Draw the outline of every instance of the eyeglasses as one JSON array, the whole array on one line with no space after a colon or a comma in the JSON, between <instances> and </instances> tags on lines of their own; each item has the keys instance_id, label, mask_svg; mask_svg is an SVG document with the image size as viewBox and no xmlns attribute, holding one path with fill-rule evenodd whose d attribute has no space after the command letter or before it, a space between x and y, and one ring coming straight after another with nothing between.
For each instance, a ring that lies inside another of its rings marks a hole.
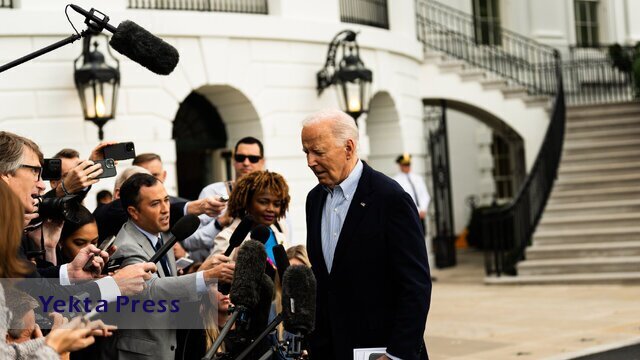
<instances>
[{"instance_id":1,"label":"eyeglasses","mask_svg":"<svg viewBox=\"0 0 640 360\"><path fill-rule=\"evenodd\" d=\"M250 162L254 164L258 162L262 159L262 156L252 155L235 154L234 156L234 160L237 162L242 163L247 159L249 159Z\"/></svg>"},{"instance_id":2,"label":"eyeglasses","mask_svg":"<svg viewBox=\"0 0 640 360\"><path fill-rule=\"evenodd\" d=\"M35 166L31 165L21 164L20 167L23 168L27 168L32 170L34 176L37 176L37 180L41 180L43 169L41 166Z\"/></svg>"}]
</instances>

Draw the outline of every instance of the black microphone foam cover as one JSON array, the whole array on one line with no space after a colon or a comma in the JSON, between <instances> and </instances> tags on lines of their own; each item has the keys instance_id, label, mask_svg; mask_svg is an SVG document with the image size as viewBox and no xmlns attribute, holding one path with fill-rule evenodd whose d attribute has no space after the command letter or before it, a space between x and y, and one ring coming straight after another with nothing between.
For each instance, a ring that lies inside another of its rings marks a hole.
<instances>
[{"instance_id":1,"label":"black microphone foam cover","mask_svg":"<svg viewBox=\"0 0 640 360\"><path fill-rule=\"evenodd\" d=\"M112 48L155 73L161 75L168 75L174 70L178 63L179 59L179 53L174 47L149 32L135 23L127 20L120 23L117 28L110 41L110 44Z\"/></svg>"},{"instance_id":2,"label":"black microphone foam cover","mask_svg":"<svg viewBox=\"0 0 640 360\"><path fill-rule=\"evenodd\" d=\"M266 244L271 234L270 230L267 226L263 225L259 225L252 230L251 229L251 234L250 236L252 240L255 240L261 242L262 244Z\"/></svg>"},{"instance_id":3,"label":"black microphone foam cover","mask_svg":"<svg viewBox=\"0 0 640 360\"><path fill-rule=\"evenodd\" d=\"M260 293L259 289L266 262L266 253L264 245L254 240L246 240L239 250L235 266L234 278L231 285L230 294L230 299L233 304L237 306L243 306L249 309L254 309L260 298Z\"/></svg>"},{"instance_id":4,"label":"black microphone foam cover","mask_svg":"<svg viewBox=\"0 0 640 360\"><path fill-rule=\"evenodd\" d=\"M284 274L282 284L282 300L284 328L291 333L299 333L307 334L314 329L316 306L316 280L311 269L303 265L294 265L288 267Z\"/></svg>"},{"instance_id":5,"label":"black microphone foam cover","mask_svg":"<svg viewBox=\"0 0 640 360\"><path fill-rule=\"evenodd\" d=\"M246 237L249 233L254 223L252 216L248 215L243 218L234 231L230 237L229 241L229 245L223 254L226 256L230 256L233 250L234 249L242 244Z\"/></svg>"},{"instance_id":6,"label":"black microphone foam cover","mask_svg":"<svg viewBox=\"0 0 640 360\"><path fill-rule=\"evenodd\" d=\"M274 258L276 265L277 270L281 280L282 280L284 274L287 269L290 265L290 263L285 249L282 244L279 244L275 246L274 245L273 250Z\"/></svg>"},{"instance_id":7,"label":"black microphone foam cover","mask_svg":"<svg viewBox=\"0 0 640 360\"><path fill-rule=\"evenodd\" d=\"M173 234L177 241L181 241L192 235L198 228L200 224L200 219L196 215L188 214L179 219L174 226L170 230L171 234Z\"/></svg>"},{"instance_id":8,"label":"black microphone foam cover","mask_svg":"<svg viewBox=\"0 0 640 360\"><path fill-rule=\"evenodd\" d=\"M274 284L270 277L266 274L262 274L260 282L259 294L260 296L254 312L254 317L252 318L249 332L252 336L256 337L267 327L275 289Z\"/></svg>"}]
</instances>

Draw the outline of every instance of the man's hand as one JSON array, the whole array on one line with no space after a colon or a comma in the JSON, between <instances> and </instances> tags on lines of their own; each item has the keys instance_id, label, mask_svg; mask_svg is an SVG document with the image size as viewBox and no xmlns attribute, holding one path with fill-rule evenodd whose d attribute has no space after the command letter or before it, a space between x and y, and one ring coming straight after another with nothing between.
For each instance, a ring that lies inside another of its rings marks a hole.
<instances>
[{"instance_id":1,"label":"man's hand","mask_svg":"<svg viewBox=\"0 0 640 360\"><path fill-rule=\"evenodd\" d=\"M424 220L426 216L426 212L421 210L420 212L419 210L419 218L423 220Z\"/></svg>"},{"instance_id":2,"label":"man's hand","mask_svg":"<svg viewBox=\"0 0 640 360\"><path fill-rule=\"evenodd\" d=\"M56 315L49 315L52 317L54 324L52 327L51 331L45 338L45 343L52 348L59 354L63 354L68 352L80 350L92 344L95 340L91 335L92 329L85 324L80 317L74 318L70 323L59 314L52 313Z\"/></svg>"},{"instance_id":3,"label":"man's hand","mask_svg":"<svg viewBox=\"0 0 640 360\"><path fill-rule=\"evenodd\" d=\"M235 263L222 263L224 264L219 264L210 269L203 272L205 282L208 284L217 281L223 282L230 283L232 282L235 268Z\"/></svg>"},{"instance_id":4,"label":"man's hand","mask_svg":"<svg viewBox=\"0 0 640 360\"><path fill-rule=\"evenodd\" d=\"M109 258L108 253L99 249L93 245L88 245L80 250L78 254L71 263L67 265L68 274L71 282L74 283L78 280L88 280L99 277L102 271L103 266L105 265ZM92 262L90 270L86 272L83 268L90 260Z\"/></svg>"},{"instance_id":5,"label":"man's hand","mask_svg":"<svg viewBox=\"0 0 640 360\"><path fill-rule=\"evenodd\" d=\"M127 296L132 296L140 293L144 290L145 282L151 278L151 273L155 273L157 270L156 264L146 262L144 263L139 263L127 266L115 272L113 277L120 290L121 294Z\"/></svg>"},{"instance_id":6,"label":"man's hand","mask_svg":"<svg viewBox=\"0 0 640 360\"><path fill-rule=\"evenodd\" d=\"M78 192L98 182L100 180L95 178L101 174L102 174L103 170L100 164L96 164L90 160L84 160L79 163L67 173L65 177L61 181L60 185L56 189L56 195L60 197L65 195L62 183L64 183L64 187L68 193L73 194Z\"/></svg>"},{"instance_id":7,"label":"man's hand","mask_svg":"<svg viewBox=\"0 0 640 360\"><path fill-rule=\"evenodd\" d=\"M27 233L28 238L32 240L38 249L40 246L41 237L44 237L45 255L45 259L53 265L57 265L56 248L61 236L61 234L64 222L59 221L47 220L43 222L41 227ZM27 217L25 214L25 221Z\"/></svg>"},{"instance_id":8,"label":"man's hand","mask_svg":"<svg viewBox=\"0 0 640 360\"><path fill-rule=\"evenodd\" d=\"M100 160L104 159L104 156L103 149L108 146L113 145L118 143L114 141L103 141L98 144L92 151L90 156L89 159L93 161Z\"/></svg>"},{"instance_id":9,"label":"man's hand","mask_svg":"<svg viewBox=\"0 0 640 360\"><path fill-rule=\"evenodd\" d=\"M211 217L215 217L219 216L224 209L227 203L221 201L217 198L213 196L202 199L188 202L187 207L187 213L195 215L205 214Z\"/></svg>"},{"instance_id":10,"label":"man's hand","mask_svg":"<svg viewBox=\"0 0 640 360\"><path fill-rule=\"evenodd\" d=\"M187 252L182 245L178 242L177 241L173 247L173 250L175 259L179 259L187 255Z\"/></svg>"},{"instance_id":11,"label":"man's hand","mask_svg":"<svg viewBox=\"0 0 640 360\"><path fill-rule=\"evenodd\" d=\"M223 254L214 254L216 255L211 255L203 262L199 268L199 270L205 271L206 270L212 269L216 266L225 263L230 263L231 259Z\"/></svg>"}]
</instances>

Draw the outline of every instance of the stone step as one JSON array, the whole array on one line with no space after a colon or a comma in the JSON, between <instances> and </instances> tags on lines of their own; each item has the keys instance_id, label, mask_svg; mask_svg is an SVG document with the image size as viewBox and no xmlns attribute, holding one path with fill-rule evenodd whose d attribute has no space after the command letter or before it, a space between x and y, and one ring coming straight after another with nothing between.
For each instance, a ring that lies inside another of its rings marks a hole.
<instances>
[{"instance_id":1,"label":"stone step","mask_svg":"<svg viewBox=\"0 0 640 360\"><path fill-rule=\"evenodd\" d=\"M640 223L640 213L634 208L635 212L601 213L582 214L575 212L568 212L569 216L555 213L548 214L544 213L537 228L541 232L557 230L585 229L599 229L614 228L633 227Z\"/></svg>"},{"instance_id":2,"label":"stone step","mask_svg":"<svg viewBox=\"0 0 640 360\"><path fill-rule=\"evenodd\" d=\"M533 237L533 244L537 246L557 244L595 243L612 242L640 241L640 227L634 226L635 227L613 228L602 228L590 229L582 228L567 230L552 230L542 231L537 229Z\"/></svg>"},{"instance_id":3,"label":"stone step","mask_svg":"<svg viewBox=\"0 0 640 360\"><path fill-rule=\"evenodd\" d=\"M640 256L626 256L622 257L614 257L610 258L606 257L579 258L575 259L556 259L534 260L526 260L517 264L517 270L519 275L526 276L530 275L565 274L588 273L603 273L612 272L616 273L631 272L640 272Z\"/></svg>"},{"instance_id":4,"label":"stone step","mask_svg":"<svg viewBox=\"0 0 640 360\"><path fill-rule=\"evenodd\" d=\"M581 119L596 118L620 116L632 114L640 114L640 105L636 102L628 102L630 103L614 104L607 104L589 105L573 106L567 107L567 117L574 119Z\"/></svg>"},{"instance_id":5,"label":"stone step","mask_svg":"<svg viewBox=\"0 0 640 360\"><path fill-rule=\"evenodd\" d=\"M602 273L584 273L556 275L531 275L527 276L523 275L513 276L489 277L484 277L484 283L488 285L532 285L536 284L540 285L563 284L640 284L640 271L636 272L624 272L616 273L612 272Z\"/></svg>"},{"instance_id":6,"label":"stone step","mask_svg":"<svg viewBox=\"0 0 640 360\"><path fill-rule=\"evenodd\" d=\"M586 201L599 201L618 200L640 198L640 184L636 185L614 187L610 187L603 189L565 189L563 190L554 188L548 202L548 206L555 204L568 204Z\"/></svg>"},{"instance_id":7,"label":"stone step","mask_svg":"<svg viewBox=\"0 0 640 360\"><path fill-rule=\"evenodd\" d=\"M550 106L551 102L551 98L547 96L528 96L524 99L526 107L546 107Z\"/></svg>"},{"instance_id":8,"label":"stone step","mask_svg":"<svg viewBox=\"0 0 640 360\"><path fill-rule=\"evenodd\" d=\"M628 242L587 243L571 244L564 244L537 246L531 246L526 249L526 260L548 259L571 258L600 257L638 256L640 256L640 241L630 241Z\"/></svg>"},{"instance_id":9,"label":"stone step","mask_svg":"<svg viewBox=\"0 0 640 360\"><path fill-rule=\"evenodd\" d=\"M612 139L597 141L591 141L587 140L581 141L574 141L563 144L563 154L589 153L612 150L617 150L640 149L640 138L631 138L622 140Z\"/></svg>"},{"instance_id":10,"label":"stone step","mask_svg":"<svg viewBox=\"0 0 640 360\"><path fill-rule=\"evenodd\" d=\"M463 61L453 60L447 60L438 64L439 71L442 73L457 73L463 70L467 64L467 63Z\"/></svg>"},{"instance_id":11,"label":"stone step","mask_svg":"<svg viewBox=\"0 0 640 360\"><path fill-rule=\"evenodd\" d=\"M465 69L458 73L458 74L463 81L478 81L485 78L487 73L483 70L479 69Z\"/></svg>"},{"instance_id":12,"label":"stone step","mask_svg":"<svg viewBox=\"0 0 640 360\"><path fill-rule=\"evenodd\" d=\"M640 198L627 198L629 199L615 200L587 201L579 202L548 203L542 218L546 217L550 219L563 216L572 215L587 215L612 214L640 212Z\"/></svg>"},{"instance_id":13,"label":"stone step","mask_svg":"<svg viewBox=\"0 0 640 360\"><path fill-rule=\"evenodd\" d=\"M602 161L594 163L568 163L570 164L561 163L559 170L559 176L567 178L574 176L581 176L581 177L593 175L607 175L640 172L640 160L630 161L615 160L607 162Z\"/></svg>"},{"instance_id":14,"label":"stone step","mask_svg":"<svg viewBox=\"0 0 640 360\"><path fill-rule=\"evenodd\" d=\"M600 189L610 187L635 185L636 184L640 184L640 173L631 173L629 174L594 175L592 176L577 177L579 176L569 177L559 176L555 183L554 187L560 190L569 189L575 190L580 189Z\"/></svg>"},{"instance_id":15,"label":"stone step","mask_svg":"<svg viewBox=\"0 0 640 360\"><path fill-rule=\"evenodd\" d=\"M528 96L527 90L525 88L519 87L509 87L511 88L503 89L501 90L503 94L505 99L522 99Z\"/></svg>"},{"instance_id":16,"label":"stone step","mask_svg":"<svg viewBox=\"0 0 640 360\"><path fill-rule=\"evenodd\" d=\"M508 82L505 80L497 78L486 78L482 80L480 80L480 83L484 90L506 89L508 86Z\"/></svg>"},{"instance_id":17,"label":"stone step","mask_svg":"<svg viewBox=\"0 0 640 360\"><path fill-rule=\"evenodd\" d=\"M595 129L597 130L588 129L584 130L579 128L571 129L565 135L565 142L576 140L592 140L596 141L615 138L615 139L619 139L632 136L637 137L640 133L640 120L636 123L633 123L629 126L608 126L604 129Z\"/></svg>"},{"instance_id":18,"label":"stone step","mask_svg":"<svg viewBox=\"0 0 640 360\"><path fill-rule=\"evenodd\" d=\"M590 153L562 154L561 162L561 166L564 164L589 163L630 160L634 160L640 158L640 148L634 148L630 149L623 149L605 150L598 152Z\"/></svg>"}]
</instances>

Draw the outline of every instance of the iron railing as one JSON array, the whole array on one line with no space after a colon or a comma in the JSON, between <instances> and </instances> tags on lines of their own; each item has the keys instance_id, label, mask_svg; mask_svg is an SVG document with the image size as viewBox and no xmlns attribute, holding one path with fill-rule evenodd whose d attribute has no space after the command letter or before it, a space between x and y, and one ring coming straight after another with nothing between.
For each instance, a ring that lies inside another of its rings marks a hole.
<instances>
[{"instance_id":1,"label":"iron railing","mask_svg":"<svg viewBox=\"0 0 640 360\"><path fill-rule=\"evenodd\" d=\"M128 4L128 8L133 9L173 10L201 11L212 12L228 12L237 13L260 14L268 14L268 0L129 0Z\"/></svg>"},{"instance_id":2,"label":"iron railing","mask_svg":"<svg viewBox=\"0 0 640 360\"><path fill-rule=\"evenodd\" d=\"M499 27L491 28L501 35L490 38L499 40L500 44L482 45L485 36L479 36L480 29L477 25L483 20L433 0L416 0L418 38L426 48L431 48L442 52L448 55L489 71L516 84L524 86L531 95L554 95L557 88L555 69L555 49L513 32Z\"/></svg>"},{"instance_id":3,"label":"iron railing","mask_svg":"<svg viewBox=\"0 0 640 360\"><path fill-rule=\"evenodd\" d=\"M380 28L389 29L387 0L340 0L340 13L342 22L361 24Z\"/></svg>"},{"instance_id":4,"label":"iron railing","mask_svg":"<svg viewBox=\"0 0 640 360\"><path fill-rule=\"evenodd\" d=\"M635 82L630 68L625 71L615 67L607 46L586 48L576 47L569 47L569 59L563 63L563 77L567 102L571 104L591 104L625 102L632 101L634 97ZM630 57L633 51L633 47L625 47L620 49Z\"/></svg>"},{"instance_id":5,"label":"iron railing","mask_svg":"<svg viewBox=\"0 0 640 360\"><path fill-rule=\"evenodd\" d=\"M513 275L517 273L516 266L517 262L523 260L526 247L531 245L531 239L546 205L558 172L564 139L566 110L560 57L557 52L556 58L555 72L557 85L551 119L539 152L531 169L517 195L509 204L502 207L486 210L480 214L480 220L483 240L488 246L485 252L485 266L487 275L500 276L504 274Z\"/></svg>"},{"instance_id":6,"label":"iron railing","mask_svg":"<svg viewBox=\"0 0 640 360\"><path fill-rule=\"evenodd\" d=\"M0 8L12 8L13 6L12 0L0 0Z\"/></svg>"}]
</instances>

